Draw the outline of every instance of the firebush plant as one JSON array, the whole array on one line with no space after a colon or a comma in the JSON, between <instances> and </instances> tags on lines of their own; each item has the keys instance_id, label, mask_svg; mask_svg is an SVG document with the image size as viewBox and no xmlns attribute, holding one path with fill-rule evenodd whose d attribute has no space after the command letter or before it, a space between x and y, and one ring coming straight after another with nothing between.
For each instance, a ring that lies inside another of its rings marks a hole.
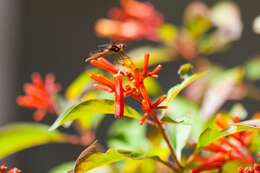
<instances>
[{"instance_id":1,"label":"firebush plant","mask_svg":"<svg viewBox=\"0 0 260 173\"><path fill-rule=\"evenodd\" d=\"M202 172L235 173L260 173L260 167L258 160L260 144L260 134L258 130L260 126L259 113L249 115L240 101L245 98L260 100L260 91L254 83L260 79L260 57L252 58L247 64L227 69L205 58L209 55L222 51L240 38L243 26L241 21L239 8L232 2L220 2L211 7L201 2L191 2L184 12L183 26L178 26L165 22L162 14L156 10L152 4L135 0L121 0L119 7L112 8L109 12L109 16L98 20L95 27L97 35L121 44L143 40L154 42L159 46L145 46L130 50L120 50L107 51L106 47L91 55L101 55L87 60L88 68L73 81L67 88L64 95L60 93L61 85L57 83L54 74L43 76L38 73L33 73L31 78L32 82L24 84L24 95L17 97L17 105L34 110L33 117L35 123L18 122L6 125L0 128L0 160L18 152L36 146L51 143L63 143L87 147L79 156L75 152L75 160L67 163L62 163L48 173L86 173L113 173L119 172L128 173L198 173ZM175 71L179 76L179 82L164 92L158 81L164 63L175 61L182 59L189 62ZM114 115L115 119L109 128L106 146L102 146L96 138L96 129L107 115ZM8 169L2 162L0 168L0 173L20 173L20 169L14 168ZM56 119L51 126L40 123L48 115L53 115ZM222 107L228 100L233 100L235 104L223 111ZM64 132L63 128L74 128L77 133L70 133Z\"/></svg>"}]
</instances>

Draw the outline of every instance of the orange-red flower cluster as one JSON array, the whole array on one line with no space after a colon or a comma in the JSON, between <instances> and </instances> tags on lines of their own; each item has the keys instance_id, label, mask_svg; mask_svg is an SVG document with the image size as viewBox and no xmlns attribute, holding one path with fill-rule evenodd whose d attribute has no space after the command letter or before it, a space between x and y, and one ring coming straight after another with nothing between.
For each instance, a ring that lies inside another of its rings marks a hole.
<instances>
[{"instance_id":1,"label":"orange-red flower cluster","mask_svg":"<svg viewBox=\"0 0 260 173\"><path fill-rule=\"evenodd\" d=\"M111 38L115 40L125 41L129 41L141 39L156 40L158 39L156 33L158 28L162 25L163 21L163 17L154 8L150 3L145 3L134 0L121 0L121 8L114 8L110 10L110 19L99 19L96 24L96 32L101 36Z\"/></svg>"},{"instance_id":2,"label":"orange-red flower cluster","mask_svg":"<svg viewBox=\"0 0 260 173\"><path fill-rule=\"evenodd\" d=\"M204 148L204 150L212 153L213 154L208 157L195 156L194 159L196 159L203 162L203 163L191 171L193 173L198 173L202 171L220 168L220 167L228 161L237 160L250 164L252 164L254 161L252 154L248 148L248 147L250 140L250 132L246 131L242 131L244 132L238 132L231 135L226 138L222 138L216 142L210 144ZM240 118L239 117L235 117L231 120L224 116L220 114L221 115L218 115L214 121L215 124L222 129L228 128L232 123L236 123L240 122Z\"/></svg>"},{"instance_id":3,"label":"orange-red flower cluster","mask_svg":"<svg viewBox=\"0 0 260 173\"><path fill-rule=\"evenodd\" d=\"M239 173L260 173L260 164L255 164L257 163L253 164L253 166L249 166L244 168L239 168Z\"/></svg>"},{"instance_id":4,"label":"orange-red flower cluster","mask_svg":"<svg viewBox=\"0 0 260 173\"><path fill-rule=\"evenodd\" d=\"M130 96L140 103L145 113L143 117L140 121L141 124L143 124L149 115L155 116L155 109L163 109L167 107L159 105L166 99L165 95L161 96L160 98L153 102L149 96L145 87L144 82L145 78L150 77L158 77L158 73L161 68L161 65L159 65L150 72L148 71L149 61L149 54L147 53L144 57L144 66L142 71L132 62L130 58L124 58L122 65L128 69L126 70L122 70L112 64L104 58L99 58L96 60L91 60L90 63L95 66L105 70L113 74L113 80L111 80L106 77L102 75L96 74L91 74L91 78L98 82L100 84L95 84L95 87L106 91L115 93L115 116L119 118L124 115L124 97Z\"/></svg>"},{"instance_id":5,"label":"orange-red flower cluster","mask_svg":"<svg viewBox=\"0 0 260 173\"><path fill-rule=\"evenodd\" d=\"M17 99L17 104L20 106L29 108L33 109L37 109L36 110L33 117L35 121L40 121L44 118L46 113L52 113L52 114L56 113L56 109L54 101L54 97L56 93L60 90L60 85L56 83L55 82L55 76L51 74L47 74L45 78L45 80L43 80L39 73L33 73L32 76L32 83L28 83L24 84L24 89L25 95L23 96L18 96Z\"/></svg>"},{"instance_id":6,"label":"orange-red flower cluster","mask_svg":"<svg viewBox=\"0 0 260 173\"><path fill-rule=\"evenodd\" d=\"M4 165L0 165L0 173L22 173L20 172L22 171L17 168L13 168L9 169Z\"/></svg>"}]
</instances>

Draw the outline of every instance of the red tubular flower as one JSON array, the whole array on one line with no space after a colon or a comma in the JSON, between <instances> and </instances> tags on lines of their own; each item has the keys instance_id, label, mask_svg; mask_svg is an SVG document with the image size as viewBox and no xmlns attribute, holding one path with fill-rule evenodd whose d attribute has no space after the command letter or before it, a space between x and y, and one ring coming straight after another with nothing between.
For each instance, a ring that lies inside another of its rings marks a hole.
<instances>
[{"instance_id":1,"label":"red tubular flower","mask_svg":"<svg viewBox=\"0 0 260 173\"><path fill-rule=\"evenodd\" d=\"M158 108L158 106L168 97L165 95L163 95L157 99L153 104L152 107L154 108Z\"/></svg>"},{"instance_id":2,"label":"red tubular flower","mask_svg":"<svg viewBox=\"0 0 260 173\"><path fill-rule=\"evenodd\" d=\"M139 122L140 122L141 125L143 125L148 117L150 115L148 113L144 113L143 117L141 118Z\"/></svg>"},{"instance_id":3,"label":"red tubular flower","mask_svg":"<svg viewBox=\"0 0 260 173\"><path fill-rule=\"evenodd\" d=\"M32 76L32 84L28 83L24 84L24 89L25 95L23 96L18 96L16 101L19 106L25 107L33 109L37 109L36 110L33 117L35 121L41 121L44 117L47 112L52 113L56 113L56 107L55 109L54 99L53 99L56 94L60 89L60 85L56 83L55 84L55 79L54 75L50 74L46 74L45 80L43 80L39 73L33 73Z\"/></svg>"},{"instance_id":4,"label":"red tubular flower","mask_svg":"<svg viewBox=\"0 0 260 173\"><path fill-rule=\"evenodd\" d=\"M8 170L8 168L4 165L0 165L0 173L22 173L20 172L22 171L17 168L12 168Z\"/></svg>"},{"instance_id":5,"label":"red tubular flower","mask_svg":"<svg viewBox=\"0 0 260 173\"><path fill-rule=\"evenodd\" d=\"M190 173L199 173L206 170L209 170L218 168L222 166L224 162L227 162L225 161L229 160L229 156L225 154L218 153L216 154L211 157L206 158L204 159L204 163L201 165L192 170Z\"/></svg>"},{"instance_id":6,"label":"red tubular flower","mask_svg":"<svg viewBox=\"0 0 260 173\"><path fill-rule=\"evenodd\" d=\"M254 163L253 165L242 168L242 167L238 169L238 173L260 173L260 164Z\"/></svg>"},{"instance_id":7,"label":"red tubular flower","mask_svg":"<svg viewBox=\"0 0 260 173\"><path fill-rule=\"evenodd\" d=\"M104 85L104 86L110 88L113 92L115 89L115 87L113 82L109 79L101 75L97 74L92 74L90 77L96 81Z\"/></svg>"},{"instance_id":8,"label":"red tubular flower","mask_svg":"<svg viewBox=\"0 0 260 173\"><path fill-rule=\"evenodd\" d=\"M107 60L104 58L98 58L98 60L91 60L90 63L95 66L108 71L114 74L118 73L118 71L119 71L117 67L116 67Z\"/></svg>"},{"instance_id":9,"label":"red tubular flower","mask_svg":"<svg viewBox=\"0 0 260 173\"><path fill-rule=\"evenodd\" d=\"M144 65L143 69L142 76L147 76L149 64L149 55L147 52L144 57Z\"/></svg>"},{"instance_id":10,"label":"red tubular flower","mask_svg":"<svg viewBox=\"0 0 260 173\"><path fill-rule=\"evenodd\" d=\"M20 172L22 171L17 168L13 168L11 169L6 173L22 173Z\"/></svg>"},{"instance_id":11,"label":"red tubular flower","mask_svg":"<svg viewBox=\"0 0 260 173\"><path fill-rule=\"evenodd\" d=\"M0 165L0 173L2 173L6 172L8 168L4 165Z\"/></svg>"},{"instance_id":12,"label":"red tubular flower","mask_svg":"<svg viewBox=\"0 0 260 173\"><path fill-rule=\"evenodd\" d=\"M124 99L123 86L121 85L123 85L122 81L123 83L123 78L122 74L119 73L114 75L115 89L115 117L117 118L121 118L123 116L124 112Z\"/></svg>"},{"instance_id":13,"label":"red tubular flower","mask_svg":"<svg viewBox=\"0 0 260 173\"><path fill-rule=\"evenodd\" d=\"M229 137L235 145L240 145L244 147L246 147L248 146L250 142L251 132L247 131L242 131L244 132L238 132L230 135ZM216 117L216 118L214 122L217 125L221 128L223 129L227 128L234 123L238 123L240 122L240 118L236 116L231 119L229 119L220 114Z\"/></svg>"},{"instance_id":14,"label":"red tubular flower","mask_svg":"<svg viewBox=\"0 0 260 173\"><path fill-rule=\"evenodd\" d=\"M149 76L156 78L159 76L157 75L161 69L163 67L161 65L157 65L157 66L154 68L155 69L148 73L148 77Z\"/></svg>"},{"instance_id":15,"label":"red tubular flower","mask_svg":"<svg viewBox=\"0 0 260 173\"><path fill-rule=\"evenodd\" d=\"M225 138L222 138L215 142L208 145L203 149L210 152L213 154L213 155L202 160L204 162L196 168L192 170L192 173L198 173L202 171L214 169L219 168L228 161L237 160L245 163L252 164L254 161L252 154L248 148L249 143L250 139L250 132L237 132ZM214 122L219 128L224 129L228 128L232 123L236 123L240 121L238 117L234 117L233 119L229 119L223 115L219 114L214 121Z\"/></svg>"},{"instance_id":16,"label":"red tubular flower","mask_svg":"<svg viewBox=\"0 0 260 173\"><path fill-rule=\"evenodd\" d=\"M136 100L141 106L144 111L144 115L140 121L141 125L145 122L149 115L154 115L154 111L158 109L165 109L165 106L160 106L161 103L166 99L165 95L156 100L153 104L148 94L145 86L143 82L147 77L152 77L157 76L159 71L162 67L160 65L155 68L152 72L148 72L149 60L149 54L147 53L144 57L144 67L142 71L134 64L130 58L124 58L122 65L127 68L120 70L112 64L103 58L100 58L96 60L91 60L90 63L95 66L103 69L109 72L113 73L114 78L113 81L101 75L93 74L92 73L91 78L103 85L94 85L98 88L110 92L114 92L115 96L115 117L120 118L124 115L124 97L130 96ZM123 78L127 79L127 82L123 83Z\"/></svg>"},{"instance_id":17,"label":"red tubular flower","mask_svg":"<svg viewBox=\"0 0 260 173\"><path fill-rule=\"evenodd\" d=\"M94 83L94 87L97 89L98 89L111 93L113 92L113 89L107 87L103 85L95 84Z\"/></svg>"},{"instance_id":18,"label":"red tubular flower","mask_svg":"<svg viewBox=\"0 0 260 173\"><path fill-rule=\"evenodd\" d=\"M100 36L107 37L111 38L115 40L127 41L131 41L140 39L157 40L157 36L156 32L158 28L162 25L163 21L163 17L157 12L151 4L147 3L139 2L136 0L120 0L121 8L113 8L109 13L111 19L101 19L97 21L96 26L96 31Z\"/></svg>"}]
</instances>

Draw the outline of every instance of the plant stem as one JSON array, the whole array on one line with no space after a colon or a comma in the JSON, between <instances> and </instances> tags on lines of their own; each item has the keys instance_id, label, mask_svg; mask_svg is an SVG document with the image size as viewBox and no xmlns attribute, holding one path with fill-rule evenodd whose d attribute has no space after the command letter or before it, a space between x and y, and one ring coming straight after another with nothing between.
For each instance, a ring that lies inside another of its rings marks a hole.
<instances>
[{"instance_id":1,"label":"plant stem","mask_svg":"<svg viewBox=\"0 0 260 173\"><path fill-rule=\"evenodd\" d=\"M153 112L150 112L150 113L154 119L156 123L157 124L159 129L160 129L161 133L169 148L174 161L176 162L178 168L182 173L183 168L179 161L178 160L174 150L168 137L163 126L162 125L161 121L158 118L155 112L151 111Z\"/></svg>"},{"instance_id":2,"label":"plant stem","mask_svg":"<svg viewBox=\"0 0 260 173\"><path fill-rule=\"evenodd\" d=\"M161 160L158 161L160 162L169 168L176 172L179 172L177 168L176 168L171 164L168 162Z\"/></svg>"}]
</instances>

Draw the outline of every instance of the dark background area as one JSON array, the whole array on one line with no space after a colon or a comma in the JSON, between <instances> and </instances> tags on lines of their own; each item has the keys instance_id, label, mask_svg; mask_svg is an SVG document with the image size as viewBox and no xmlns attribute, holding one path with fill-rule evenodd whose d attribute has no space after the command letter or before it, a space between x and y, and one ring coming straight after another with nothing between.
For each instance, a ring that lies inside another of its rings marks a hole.
<instances>
[{"instance_id":1,"label":"dark background area","mask_svg":"<svg viewBox=\"0 0 260 173\"><path fill-rule=\"evenodd\" d=\"M79 0L75 1L63 0L21 0L19 1L12 1L17 3L16 15L17 19L16 26L16 52L9 69L12 72L10 76L14 79L12 89L9 96L7 114L13 114L3 122L0 125L7 123L9 121L32 121L31 112L18 107L15 103L15 96L22 94L22 86L24 82L29 81L31 73L36 71L44 74L51 72L55 74L58 80L64 88L81 72L85 69L86 65L83 58L91 51L96 49L97 45L108 42L99 38L95 35L94 28L94 24L97 19L106 16L108 11L111 7L120 5L118 0L97 0L93 1L87 0ZM242 0L238 0L237 3L241 9L242 17L244 28L241 40L233 44L230 50L209 57L210 59L227 67L232 67L241 64L259 52L260 41L259 36L252 32L252 23L255 17L260 14L260 1L256 0L248 1ZM26 173L45 173L51 168L65 161L75 160L82 148L58 144L51 144L37 147L17 153L10 158L15 160L15 165L20 168ZM182 17L185 6L192 1L188 0L150 0L155 6L165 16L165 20L180 25L182 22ZM167 90L176 80L175 76L178 66L184 62L173 62L165 65L160 76L160 81ZM260 103L247 99L244 103L245 107L252 112L259 110ZM149 42L138 42L128 46L132 48L142 44L149 44ZM104 140L104 134L101 128L98 135L99 140ZM43 122L53 122L54 119L50 118ZM210 5L218 1L205 1ZM106 128L108 120L101 124ZM9 73L5 74L9 77Z\"/></svg>"}]
</instances>

